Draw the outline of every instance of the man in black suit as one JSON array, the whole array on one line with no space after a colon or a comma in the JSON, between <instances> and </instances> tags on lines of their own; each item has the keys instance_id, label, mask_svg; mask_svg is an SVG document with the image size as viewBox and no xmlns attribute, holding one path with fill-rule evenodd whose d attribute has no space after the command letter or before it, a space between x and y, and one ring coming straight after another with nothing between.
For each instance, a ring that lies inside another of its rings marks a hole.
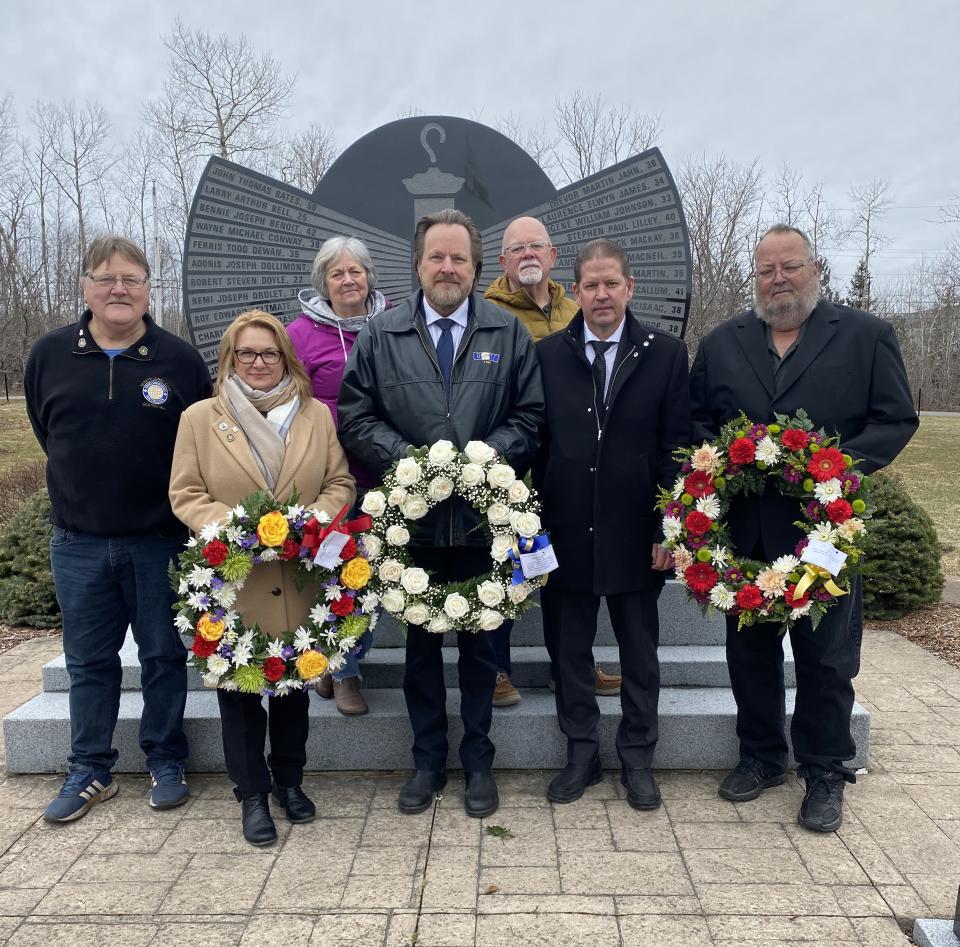
<instances>
[{"instance_id":1,"label":"man in black suit","mask_svg":"<svg viewBox=\"0 0 960 947\"><path fill-rule=\"evenodd\" d=\"M755 308L728 320L702 340L690 375L695 440L712 438L741 410L756 423L773 423L775 413L791 415L803 408L817 427L840 437L840 448L861 461L859 470L868 474L890 463L908 442L918 424L900 351L892 326L868 313L832 304L819 297L819 266L807 236L791 226L778 225L765 232L755 250ZM799 774L806 779L806 792L797 820L813 831L831 832L841 825L844 782L856 779L845 763L856 754L849 728L862 635L862 587L855 579L850 593L831 607L815 631L805 617L790 630L798 683L791 733ZM739 630L737 617L727 617L727 658L738 711L737 724L741 761L719 786L719 795L734 802L756 798L763 789L784 782L787 762L782 643L775 627L762 623ZM770 485L761 497L739 497L727 514L734 545L740 555L767 562L793 552L802 534L793 524L799 517L798 503Z\"/></svg>"},{"instance_id":2,"label":"man in black suit","mask_svg":"<svg viewBox=\"0 0 960 947\"><path fill-rule=\"evenodd\" d=\"M622 718L615 741L630 805L639 809L656 809L662 800L650 768L656 743L659 688L657 599L672 557L661 545L655 505L658 485L671 485L678 468L671 454L690 440L686 346L678 339L639 324L627 307L635 286L623 248L608 240L595 240L582 247L575 262L575 294L580 310L567 327L536 345L545 388L546 420L534 476L542 501L543 518L560 563L541 593L546 641L556 676L556 703L560 727L567 738L567 766L549 783L548 799L561 803L572 802L601 777L598 734L599 712L595 695L592 652L600 598L605 597L620 651L623 680L621 690Z\"/></svg>"}]
</instances>

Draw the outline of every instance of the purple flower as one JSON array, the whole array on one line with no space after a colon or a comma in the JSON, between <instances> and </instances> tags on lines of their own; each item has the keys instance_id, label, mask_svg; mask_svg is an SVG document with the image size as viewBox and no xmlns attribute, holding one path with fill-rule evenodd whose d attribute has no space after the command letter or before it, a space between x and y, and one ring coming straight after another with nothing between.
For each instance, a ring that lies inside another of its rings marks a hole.
<instances>
[{"instance_id":1,"label":"purple flower","mask_svg":"<svg viewBox=\"0 0 960 947\"><path fill-rule=\"evenodd\" d=\"M217 653L222 657L226 659L231 659L234 653L233 650L230 646L226 644L222 644L218 649Z\"/></svg>"},{"instance_id":2,"label":"purple flower","mask_svg":"<svg viewBox=\"0 0 960 947\"><path fill-rule=\"evenodd\" d=\"M224 614L224 609L218 608L212 612L212 617L214 621L222 621Z\"/></svg>"},{"instance_id":3,"label":"purple flower","mask_svg":"<svg viewBox=\"0 0 960 947\"><path fill-rule=\"evenodd\" d=\"M758 441L767 435L767 427L763 424L754 424L749 431L749 436L753 439Z\"/></svg>"},{"instance_id":4,"label":"purple flower","mask_svg":"<svg viewBox=\"0 0 960 947\"><path fill-rule=\"evenodd\" d=\"M795 554L797 557L801 557L809 542L808 538L802 538L796 545L795 550Z\"/></svg>"},{"instance_id":5,"label":"purple flower","mask_svg":"<svg viewBox=\"0 0 960 947\"><path fill-rule=\"evenodd\" d=\"M281 650L281 655L285 660L289 660L294 657L295 653L295 649L289 645L284 645Z\"/></svg>"},{"instance_id":6,"label":"purple flower","mask_svg":"<svg viewBox=\"0 0 960 947\"><path fill-rule=\"evenodd\" d=\"M263 561L260 555L254 555L253 558L253 563L255 564L259 564Z\"/></svg>"},{"instance_id":7,"label":"purple flower","mask_svg":"<svg viewBox=\"0 0 960 947\"><path fill-rule=\"evenodd\" d=\"M665 515L680 518L682 517L685 509L679 501L673 500L666 505L664 512Z\"/></svg>"},{"instance_id":8,"label":"purple flower","mask_svg":"<svg viewBox=\"0 0 960 947\"><path fill-rule=\"evenodd\" d=\"M240 546L245 549L248 549L257 544L257 536L250 534L241 534L237 541Z\"/></svg>"},{"instance_id":9,"label":"purple flower","mask_svg":"<svg viewBox=\"0 0 960 947\"><path fill-rule=\"evenodd\" d=\"M681 472L685 474L690 472L693 468L691 463L688 461L682 464L681 468Z\"/></svg>"},{"instance_id":10,"label":"purple flower","mask_svg":"<svg viewBox=\"0 0 960 947\"><path fill-rule=\"evenodd\" d=\"M223 579L215 575L211 581L211 588L214 590L219 590L223 588L224 584Z\"/></svg>"},{"instance_id":11,"label":"purple flower","mask_svg":"<svg viewBox=\"0 0 960 947\"><path fill-rule=\"evenodd\" d=\"M735 567L732 567L724 571L723 576L726 582L731 583L740 583L743 579L743 574L741 570Z\"/></svg>"},{"instance_id":12,"label":"purple flower","mask_svg":"<svg viewBox=\"0 0 960 947\"><path fill-rule=\"evenodd\" d=\"M818 588L813 590L812 595L814 599L823 602L827 602L831 600L833 596L825 588Z\"/></svg>"},{"instance_id":13,"label":"purple flower","mask_svg":"<svg viewBox=\"0 0 960 947\"><path fill-rule=\"evenodd\" d=\"M309 557L311 553L310 549L306 547L301 547L298 554L301 559Z\"/></svg>"},{"instance_id":14,"label":"purple flower","mask_svg":"<svg viewBox=\"0 0 960 947\"><path fill-rule=\"evenodd\" d=\"M814 501L809 502L805 508L805 513L808 519L817 523L822 518L821 507L818 501L814 500Z\"/></svg>"},{"instance_id":15,"label":"purple flower","mask_svg":"<svg viewBox=\"0 0 960 947\"><path fill-rule=\"evenodd\" d=\"M783 478L788 482L792 484L797 484L802 482L803 476L800 472L790 467L785 467L783 470Z\"/></svg>"},{"instance_id":16,"label":"purple flower","mask_svg":"<svg viewBox=\"0 0 960 947\"><path fill-rule=\"evenodd\" d=\"M201 594L198 599L201 605L205 608L209 607L210 603L209 597L205 594Z\"/></svg>"},{"instance_id":17,"label":"purple flower","mask_svg":"<svg viewBox=\"0 0 960 947\"><path fill-rule=\"evenodd\" d=\"M263 691L263 694L268 697L276 696L276 692L274 690L265 688Z\"/></svg>"},{"instance_id":18,"label":"purple flower","mask_svg":"<svg viewBox=\"0 0 960 947\"><path fill-rule=\"evenodd\" d=\"M859 490L861 483L860 478L855 474L849 474L844 480L845 493L854 494Z\"/></svg>"}]
</instances>

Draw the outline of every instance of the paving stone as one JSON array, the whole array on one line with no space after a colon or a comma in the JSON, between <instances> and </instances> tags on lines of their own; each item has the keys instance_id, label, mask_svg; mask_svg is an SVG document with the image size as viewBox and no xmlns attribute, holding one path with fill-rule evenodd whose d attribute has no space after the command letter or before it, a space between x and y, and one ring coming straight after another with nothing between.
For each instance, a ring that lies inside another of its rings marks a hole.
<instances>
[{"instance_id":1,"label":"paving stone","mask_svg":"<svg viewBox=\"0 0 960 947\"><path fill-rule=\"evenodd\" d=\"M424 908L454 910L460 908L474 910L476 906L479 873L478 854L475 848L462 848L431 846L425 872L421 903Z\"/></svg>"},{"instance_id":2,"label":"paving stone","mask_svg":"<svg viewBox=\"0 0 960 947\"><path fill-rule=\"evenodd\" d=\"M556 836L556 846L559 851L615 851L613 835L608 827L607 829L586 829L582 830L572 829L558 829Z\"/></svg>"},{"instance_id":3,"label":"paving stone","mask_svg":"<svg viewBox=\"0 0 960 947\"><path fill-rule=\"evenodd\" d=\"M674 828L663 807L652 812L642 812L635 810L624 800L614 800L606 803L607 813L615 849L622 851L648 851L675 852L679 850Z\"/></svg>"},{"instance_id":4,"label":"paving stone","mask_svg":"<svg viewBox=\"0 0 960 947\"><path fill-rule=\"evenodd\" d=\"M750 883L759 878L769 884L808 884L812 879L796 851L780 848L760 849L737 848L733 849L715 849L693 850L684 852L684 861L693 883Z\"/></svg>"},{"instance_id":5,"label":"paving stone","mask_svg":"<svg viewBox=\"0 0 960 947\"><path fill-rule=\"evenodd\" d=\"M366 947L383 943L389 922L389 914L366 912L359 913L328 915L322 914L317 918L308 947Z\"/></svg>"},{"instance_id":6,"label":"paving stone","mask_svg":"<svg viewBox=\"0 0 960 947\"><path fill-rule=\"evenodd\" d=\"M623 947L693 947L712 947L712 940L704 917L690 916L673 917L661 915L628 915L618 918L621 937Z\"/></svg>"},{"instance_id":7,"label":"paving stone","mask_svg":"<svg viewBox=\"0 0 960 947\"><path fill-rule=\"evenodd\" d=\"M843 840L833 833L814 833L795 825L787 825L785 829L813 881L820 883L857 885L868 884L870 880Z\"/></svg>"},{"instance_id":8,"label":"paving stone","mask_svg":"<svg viewBox=\"0 0 960 947\"><path fill-rule=\"evenodd\" d=\"M403 848L393 847L384 848L364 847L357 850L352 860L350 870L352 874L369 875L375 874L411 876L417 869L421 851L418 847Z\"/></svg>"},{"instance_id":9,"label":"paving stone","mask_svg":"<svg viewBox=\"0 0 960 947\"><path fill-rule=\"evenodd\" d=\"M479 845L484 821L468 816L461 805L453 806L442 805L437 808L436 816L433 822L432 839L435 844L452 846ZM494 822L501 818L502 807L489 821Z\"/></svg>"},{"instance_id":10,"label":"paving stone","mask_svg":"<svg viewBox=\"0 0 960 947\"><path fill-rule=\"evenodd\" d=\"M255 913L268 912L309 913L339 907L347 882L347 869L341 874L333 874L328 869L309 868L301 862L294 867L286 868L275 867L269 875L254 909ZM309 879L309 883L304 883L304 878Z\"/></svg>"},{"instance_id":11,"label":"paving stone","mask_svg":"<svg viewBox=\"0 0 960 947\"><path fill-rule=\"evenodd\" d=\"M566 828L585 829L590 828L609 829L609 825L606 806L603 800L590 798L586 795L581 799L569 804L557 804L553 806L554 823L558 829Z\"/></svg>"},{"instance_id":12,"label":"paving stone","mask_svg":"<svg viewBox=\"0 0 960 947\"><path fill-rule=\"evenodd\" d=\"M58 925L55 932L51 932L50 925L43 923L24 923L16 931L8 942L9 947L46 947L55 942L71 944L95 944L99 947L144 947L151 942L157 933L158 927L152 924L75 923Z\"/></svg>"},{"instance_id":13,"label":"paving stone","mask_svg":"<svg viewBox=\"0 0 960 947\"><path fill-rule=\"evenodd\" d=\"M875 884L888 884L899 885L904 883L904 879L894 864L864 826L860 825L845 824L838 830L837 835L854 857L871 882Z\"/></svg>"},{"instance_id":14,"label":"paving stone","mask_svg":"<svg viewBox=\"0 0 960 947\"><path fill-rule=\"evenodd\" d=\"M702 883L695 886L705 915L843 915L842 910L831 888L821 885L779 885L763 883L746 884L726 883L710 884Z\"/></svg>"},{"instance_id":15,"label":"paving stone","mask_svg":"<svg viewBox=\"0 0 960 947\"><path fill-rule=\"evenodd\" d=\"M870 918L853 918L851 921L864 947L908 947L910 941L893 918L885 918L874 917Z\"/></svg>"},{"instance_id":16,"label":"paving stone","mask_svg":"<svg viewBox=\"0 0 960 947\"><path fill-rule=\"evenodd\" d=\"M170 889L158 910L159 914L177 914L202 913L211 906L211 879L229 878L229 895L221 888L225 896L217 899L222 913L245 914L252 910L259 897L264 884L272 866L272 861L257 854L233 855L193 855L186 868Z\"/></svg>"},{"instance_id":17,"label":"paving stone","mask_svg":"<svg viewBox=\"0 0 960 947\"><path fill-rule=\"evenodd\" d=\"M692 894L693 890L679 855L671 853L651 852L575 853L561 852L559 860L563 892L575 894Z\"/></svg>"},{"instance_id":18,"label":"paving stone","mask_svg":"<svg viewBox=\"0 0 960 947\"><path fill-rule=\"evenodd\" d=\"M781 942L804 942L816 944L830 944L838 942L849 942L858 943L859 939L851 921L845 917L775 916L718 915L708 917L707 921L710 932L715 941L774 944Z\"/></svg>"},{"instance_id":19,"label":"paving stone","mask_svg":"<svg viewBox=\"0 0 960 947\"><path fill-rule=\"evenodd\" d=\"M242 936L239 942L242 947L291 947L291 945L305 945L309 942L315 926L315 919L306 917L274 914L266 916L253 916L242 930Z\"/></svg>"},{"instance_id":20,"label":"paving stone","mask_svg":"<svg viewBox=\"0 0 960 947\"><path fill-rule=\"evenodd\" d=\"M482 892L495 885L499 893L506 895L557 895L561 893L559 872L557 868L544 866L522 867L482 866L477 889Z\"/></svg>"},{"instance_id":21,"label":"paving stone","mask_svg":"<svg viewBox=\"0 0 960 947\"><path fill-rule=\"evenodd\" d=\"M426 844L429 838L433 814L430 809L415 815L406 815L399 812L394 805L394 810L372 809L366 820L361 839L361 845L379 848L395 846L405 848L414 847Z\"/></svg>"},{"instance_id":22,"label":"paving stone","mask_svg":"<svg viewBox=\"0 0 960 947\"><path fill-rule=\"evenodd\" d=\"M725 849L740 847L759 850L792 848L792 843L782 825L750 824L737 821L733 823L680 823L673 827L682 850Z\"/></svg>"},{"instance_id":23,"label":"paving stone","mask_svg":"<svg viewBox=\"0 0 960 947\"><path fill-rule=\"evenodd\" d=\"M90 842L86 852L100 854L122 854L129 853L152 854L159 852L173 831L173 827L166 829L142 829L126 826L118 826L103 831Z\"/></svg>"},{"instance_id":24,"label":"paving stone","mask_svg":"<svg viewBox=\"0 0 960 947\"><path fill-rule=\"evenodd\" d=\"M522 913L524 914L482 915L477 918L476 941L484 947L555 947L558 943L567 947L594 947L599 944L619 944L619 934L616 918L595 915Z\"/></svg>"},{"instance_id":25,"label":"paving stone","mask_svg":"<svg viewBox=\"0 0 960 947\"><path fill-rule=\"evenodd\" d=\"M960 820L960 786L935 786L917 787L913 786L907 789L908 794L927 815L936 820Z\"/></svg>"},{"instance_id":26,"label":"paving stone","mask_svg":"<svg viewBox=\"0 0 960 947\"><path fill-rule=\"evenodd\" d=\"M906 877L911 886L928 906L932 917L954 917L958 895L958 884L960 884L960 852L951 871L949 868L941 874L923 873L907 873Z\"/></svg>"},{"instance_id":27,"label":"paving stone","mask_svg":"<svg viewBox=\"0 0 960 947\"><path fill-rule=\"evenodd\" d=\"M28 916L47 893L47 886L35 888L0 888L0 916Z\"/></svg>"},{"instance_id":28,"label":"paving stone","mask_svg":"<svg viewBox=\"0 0 960 947\"><path fill-rule=\"evenodd\" d=\"M871 885L832 885L831 888L843 912L849 917L892 916L892 911L877 889Z\"/></svg>"},{"instance_id":29,"label":"paving stone","mask_svg":"<svg viewBox=\"0 0 960 947\"><path fill-rule=\"evenodd\" d=\"M394 913L391 919L386 942L387 947L406 947L414 943L413 936L416 930L416 947L474 947L476 935L477 917L472 913L455 913L446 911L442 914L434 913L424 913L419 916L419 922L416 914L408 913Z\"/></svg>"},{"instance_id":30,"label":"paving stone","mask_svg":"<svg viewBox=\"0 0 960 947\"><path fill-rule=\"evenodd\" d=\"M617 913L614 898L607 896L545 895L517 895L503 894L498 891L487 894L481 890L477 903L477 913L483 914L559 913L564 914L590 914L611 915Z\"/></svg>"},{"instance_id":31,"label":"paving stone","mask_svg":"<svg viewBox=\"0 0 960 947\"><path fill-rule=\"evenodd\" d=\"M244 928L243 923L189 923L177 922L159 924L155 943L171 947L231 947L240 943Z\"/></svg>"},{"instance_id":32,"label":"paving stone","mask_svg":"<svg viewBox=\"0 0 960 947\"><path fill-rule=\"evenodd\" d=\"M419 877L412 874L408 876L352 875L348 878L341 900L341 907L348 908L381 909L408 908L414 906L419 900ZM417 885L414 893L414 883L416 879Z\"/></svg>"},{"instance_id":33,"label":"paving stone","mask_svg":"<svg viewBox=\"0 0 960 947\"><path fill-rule=\"evenodd\" d=\"M200 852L217 854L242 855L257 853L261 857L270 859L276 855L272 848L257 848L250 845L243 837L241 820L238 813L236 819L183 820L173 829L161 849L162 853L185 852L189 853ZM276 823L278 838L282 840L290 832L290 824L281 818Z\"/></svg>"},{"instance_id":34,"label":"paving stone","mask_svg":"<svg viewBox=\"0 0 960 947\"><path fill-rule=\"evenodd\" d=\"M121 882L116 881L83 883L71 882L59 882L51 887L48 893L35 909L35 914L56 915L151 915L157 911L171 885L172 881L163 883Z\"/></svg>"},{"instance_id":35,"label":"paving stone","mask_svg":"<svg viewBox=\"0 0 960 947\"><path fill-rule=\"evenodd\" d=\"M144 858L137 854L122 853L96 854L83 853L63 875L64 882L134 882L159 883L172 882L180 875L191 859L190 854L180 853L154 856L150 858Z\"/></svg>"},{"instance_id":36,"label":"paving stone","mask_svg":"<svg viewBox=\"0 0 960 947\"><path fill-rule=\"evenodd\" d=\"M911 885L905 883L900 885L888 884L877 885L878 892L888 906L895 917L902 920L915 918L927 914L930 910L918 893Z\"/></svg>"},{"instance_id":37,"label":"paving stone","mask_svg":"<svg viewBox=\"0 0 960 947\"><path fill-rule=\"evenodd\" d=\"M650 895L630 896L618 895L615 900L618 915L633 914L667 914L702 915L702 911L699 900L694 893L690 895Z\"/></svg>"}]
</instances>

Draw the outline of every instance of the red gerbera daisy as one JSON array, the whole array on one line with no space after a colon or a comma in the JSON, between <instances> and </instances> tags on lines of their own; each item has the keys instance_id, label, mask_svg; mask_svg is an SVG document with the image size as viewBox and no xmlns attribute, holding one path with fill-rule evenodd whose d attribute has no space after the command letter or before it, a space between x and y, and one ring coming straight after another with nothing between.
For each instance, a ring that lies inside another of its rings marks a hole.
<instances>
[{"instance_id":1,"label":"red gerbera daisy","mask_svg":"<svg viewBox=\"0 0 960 947\"><path fill-rule=\"evenodd\" d=\"M759 608L763 601L763 595L760 589L756 585L750 584L746 584L736 593L736 600L737 604L741 609L748 610Z\"/></svg>"},{"instance_id":2,"label":"red gerbera daisy","mask_svg":"<svg viewBox=\"0 0 960 947\"><path fill-rule=\"evenodd\" d=\"M695 563L684 569L684 578L686 583L691 590L698 593L706 594L717 584L719 577L715 569L706 563Z\"/></svg>"},{"instance_id":3,"label":"red gerbera daisy","mask_svg":"<svg viewBox=\"0 0 960 947\"><path fill-rule=\"evenodd\" d=\"M784 597L787 604L792 608L802 608L807 605L810 599L809 595L805 594L801 596L796 595L797 584L790 584L785 592Z\"/></svg>"},{"instance_id":4,"label":"red gerbera daisy","mask_svg":"<svg viewBox=\"0 0 960 947\"><path fill-rule=\"evenodd\" d=\"M711 477L704 471L693 471L684 479L684 490L696 498L715 494L716 490Z\"/></svg>"},{"instance_id":5,"label":"red gerbera daisy","mask_svg":"<svg viewBox=\"0 0 960 947\"><path fill-rule=\"evenodd\" d=\"M792 451L796 451L804 449L809 445L810 439L809 434L804 431L796 429L787 429L782 433L781 440L783 446Z\"/></svg>"},{"instance_id":6,"label":"red gerbera daisy","mask_svg":"<svg viewBox=\"0 0 960 947\"><path fill-rule=\"evenodd\" d=\"M823 482L840 477L846 467L846 462L841 452L835 448L830 447L821 450L813 455L807 465L807 469L815 480Z\"/></svg>"}]
</instances>

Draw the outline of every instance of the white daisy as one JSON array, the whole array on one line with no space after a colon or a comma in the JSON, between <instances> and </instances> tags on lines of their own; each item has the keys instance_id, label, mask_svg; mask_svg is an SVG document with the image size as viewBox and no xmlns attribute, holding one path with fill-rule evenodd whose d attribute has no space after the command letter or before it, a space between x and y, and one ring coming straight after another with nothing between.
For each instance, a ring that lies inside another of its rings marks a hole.
<instances>
[{"instance_id":1,"label":"white daisy","mask_svg":"<svg viewBox=\"0 0 960 947\"><path fill-rule=\"evenodd\" d=\"M716 494L697 498L696 505L696 510L700 512L714 520L719 519L721 510L720 502Z\"/></svg>"},{"instance_id":2,"label":"white daisy","mask_svg":"<svg viewBox=\"0 0 960 947\"><path fill-rule=\"evenodd\" d=\"M178 594L182 596L189 592L189 584L185 578L181 577L178 584Z\"/></svg>"},{"instance_id":3,"label":"white daisy","mask_svg":"<svg viewBox=\"0 0 960 947\"><path fill-rule=\"evenodd\" d=\"M719 583L710 590L710 601L713 606L723 611L727 611L735 606L736 599L734 591L728 586L722 583Z\"/></svg>"},{"instance_id":4,"label":"white daisy","mask_svg":"<svg viewBox=\"0 0 960 947\"><path fill-rule=\"evenodd\" d=\"M812 601L808 601L807 604L800 608L795 608L791 610L791 614L790 616L791 620L796 620L807 616L812 608Z\"/></svg>"},{"instance_id":5,"label":"white daisy","mask_svg":"<svg viewBox=\"0 0 960 947\"><path fill-rule=\"evenodd\" d=\"M247 512L241 503L239 504L230 511L230 514L234 519L239 520L247 516Z\"/></svg>"},{"instance_id":6,"label":"white daisy","mask_svg":"<svg viewBox=\"0 0 960 947\"><path fill-rule=\"evenodd\" d=\"M779 557L771 563L771 568L776 571L784 573L788 573L792 572L800 566L800 560L795 556L787 554Z\"/></svg>"},{"instance_id":7,"label":"white daisy","mask_svg":"<svg viewBox=\"0 0 960 947\"><path fill-rule=\"evenodd\" d=\"M839 479L833 478L825 482L817 484L814 488L814 495L818 501L825 504L834 500L842 497L842 485Z\"/></svg>"},{"instance_id":8,"label":"white daisy","mask_svg":"<svg viewBox=\"0 0 960 947\"><path fill-rule=\"evenodd\" d=\"M214 539L218 538L221 528L221 524L217 522L212 523L208 523L201 528L199 535L200 541L205 544L208 543Z\"/></svg>"},{"instance_id":9,"label":"white daisy","mask_svg":"<svg viewBox=\"0 0 960 947\"><path fill-rule=\"evenodd\" d=\"M261 562L269 562L276 561L279 557L277 550L273 548L265 548L260 554L260 558Z\"/></svg>"},{"instance_id":10,"label":"white daisy","mask_svg":"<svg viewBox=\"0 0 960 947\"><path fill-rule=\"evenodd\" d=\"M682 529L682 522L676 517L669 516L664 518L662 525L664 535L667 541L675 541L681 535Z\"/></svg>"},{"instance_id":11,"label":"white daisy","mask_svg":"<svg viewBox=\"0 0 960 947\"><path fill-rule=\"evenodd\" d=\"M194 548L198 545L198 541L196 537L190 536L186 543L186 548Z\"/></svg>"},{"instance_id":12,"label":"white daisy","mask_svg":"<svg viewBox=\"0 0 960 947\"><path fill-rule=\"evenodd\" d=\"M781 451L779 447L769 436L765 436L756 446L756 459L770 465L774 464L780 459Z\"/></svg>"},{"instance_id":13,"label":"white daisy","mask_svg":"<svg viewBox=\"0 0 960 947\"><path fill-rule=\"evenodd\" d=\"M334 673L342 668L345 662L344 656L339 653L334 653L329 658L327 671Z\"/></svg>"},{"instance_id":14,"label":"white daisy","mask_svg":"<svg viewBox=\"0 0 960 947\"><path fill-rule=\"evenodd\" d=\"M216 653L207 658L207 668L208 672L221 676L229 670L230 666L229 660Z\"/></svg>"},{"instance_id":15,"label":"white daisy","mask_svg":"<svg viewBox=\"0 0 960 947\"><path fill-rule=\"evenodd\" d=\"M218 590L212 590L211 595L222 607L227 608L235 604L237 596L237 586L233 583L226 583Z\"/></svg>"},{"instance_id":16,"label":"white daisy","mask_svg":"<svg viewBox=\"0 0 960 947\"><path fill-rule=\"evenodd\" d=\"M202 676L203 683L207 686L212 687L218 686L221 675L209 671Z\"/></svg>"},{"instance_id":17,"label":"white daisy","mask_svg":"<svg viewBox=\"0 0 960 947\"><path fill-rule=\"evenodd\" d=\"M730 559L730 555L729 550L725 547L718 545L709 550L712 564L717 568L721 568L727 564Z\"/></svg>"},{"instance_id":18,"label":"white daisy","mask_svg":"<svg viewBox=\"0 0 960 947\"><path fill-rule=\"evenodd\" d=\"M239 620L239 614L232 610L228 610L223 617L224 624L227 630L225 637L228 635L235 637L234 627Z\"/></svg>"},{"instance_id":19,"label":"white daisy","mask_svg":"<svg viewBox=\"0 0 960 947\"><path fill-rule=\"evenodd\" d=\"M680 475L675 482L672 493L673 499L679 500L685 491L684 477Z\"/></svg>"},{"instance_id":20,"label":"white daisy","mask_svg":"<svg viewBox=\"0 0 960 947\"><path fill-rule=\"evenodd\" d=\"M325 620L328 613L327 607L323 605L317 604L310 608L309 617L312 622L317 625L321 625Z\"/></svg>"},{"instance_id":21,"label":"white daisy","mask_svg":"<svg viewBox=\"0 0 960 947\"><path fill-rule=\"evenodd\" d=\"M240 525L233 525L228 527L224 531L224 536L226 541L230 543L237 543L243 532L243 527Z\"/></svg>"},{"instance_id":22,"label":"white daisy","mask_svg":"<svg viewBox=\"0 0 960 947\"><path fill-rule=\"evenodd\" d=\"M829 523L819 523L813 530L808 533L808 538L812 540L816 540L830 544L834 544L836 538L837 532L834 526Z\"/></svg>"},{"instance_id":23,"label":"white daisy","mask_svg":"<svg viewBox=\"0 0 960 947\"><path fill-rule=\"evenodd\" d=\"M297 505L291 505L287 507L287 513L286 515L287 519L292 521L303 517L306 512L305 506Z\"/></svg>"},{"instance_id":24,"label":"white daisy","mask_svg":"<svg viewBox=\"0 0 960 947\"><path fill-rule=\"evenodd\" d=\"M187 598L187 602L190 607L196 610L201 611L205 610L209 604L209 598L205 593L199 592L191 592ZM203 599L207 599L206 603Z\"/></svg>"},{"instance_id":25,"label":"white daisy","mask_svg":"<svg viewBox=\"0 0 960 947\"><path fill-rule=\"evenodd\" d=\"M278 639L274 639L268 644L267 651L268 657L282 657L283 642Z\"/></svg>"},{"instance_id":26,"label":"white daisy","mask_svg":"<svg viewBox=\"0 0 960 947\"><path fill-rule=\"evenodd\" d=\"M210 585L214 576L214 570L211 568L204 568L199 565L195 565L191 570L186 577L188 584L192 587L198 589Z\"/></svg>"},{"instance_id":27,"label":"white daisy","mask_svg":"<svg viewBox=\"0 0 960 947\"><path fill-rule=\"evenodd\" d=\"M273 685L273 688L277 696L284 696L290 691L290 684L289 680L281 680Z\"/></svg>"},{"instance_id":28,"label":"white daisy","mask_svg":"<svg viewBox=\"0 0 960 947\"><path fill-rule=\"evenodd\" d=\"M325 598L327 602L332 601L338 598L342 591L341 587L338 585L334 585L326 588L325 593Z\"/></svg>"},{"instance_id":29,"label":"white daisy","mask_svg":"<svg viewBox=\"0 0 960 947\"><path fill-rule=\"evenodd\" d=\"M318 509L314 509L309 512L320 524L324 525L331 522L331 518L329 514L322 510Z\"/></svg>"},{"instance_id":30,"label":"white daisy","mask_svg":"<svg viewBox=\"0 0 960 947\"><path fill-rule=\"evenodd\" d=\"M303 626L297 628L294 636L293 645L298 652L302 653L310 649L316 640Z\"/></svg>"},{"instance_id":31,"label":"white daisy","mask_svg":"<svg viewBox=\"0 0 960 947\"><path fill-rule=\"evenodd\" d=\"M370 592L360 598L361 610L365 615L375 611L379 603L379 598L376 593Z\"/></svg>"},{"instance_id":32,"label":"white daisy","mask_svg":"<svg viewBox=\"0 0 960 947\"><path fill-rule=\"evenodd\" d=\"M252 644L242 642L238 641L234 649L234 654L231 662L237 667L248 665L252 657L253 652L253 648Z\"/></svg>"},{"instance_id":33,"label":"white daisy","mask_svg":"<svg viewBox=\"0 0 960 947\"><path fill-rule=\"evenodd\" d=\"M187 615L181 612L177 614L174 620L175 627L180 631L185 633L189 633L193 631L193 624Z\"/></svg>"}]
</instances>

